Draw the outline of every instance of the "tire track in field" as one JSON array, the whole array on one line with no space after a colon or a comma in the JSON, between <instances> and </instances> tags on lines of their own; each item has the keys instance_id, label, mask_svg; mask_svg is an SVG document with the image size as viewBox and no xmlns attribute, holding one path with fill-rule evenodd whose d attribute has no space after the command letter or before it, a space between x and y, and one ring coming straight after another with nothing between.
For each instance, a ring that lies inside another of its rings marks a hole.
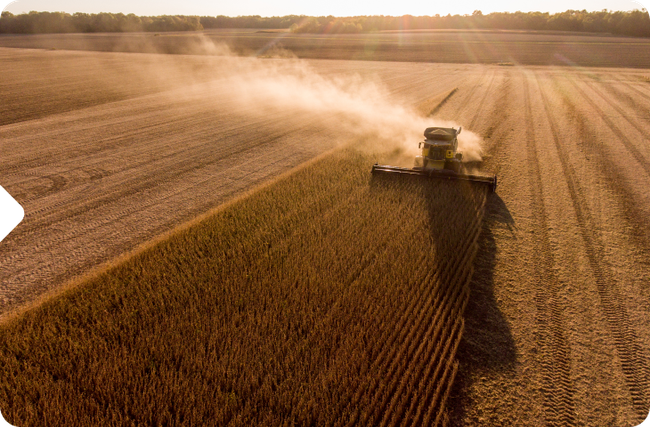
<instances>
[{"instance_id":1,"label":"tire track in field","mask_svg":"<svg viewBox=\"0 0 650 427\"><path fill-rule=\"evenodd\" d=\"M495 107L490 111L490 116L484 121L488 128L480 135L484 138L483 153L483 161L478 163L481 168L491 172L498 176L500 172L503 159L502 152L505 145L499 142L507 139L508 134L513 130L503 126L506 122L508 118L508 110L500 106L510 105L512 93L512 74L508 71L505 75L504 80L499 88L499 95L495 103ZM488 145L487 140L491 140ZM494 140L495 133L497 137Z\"/></svg>"},{"instance_id":2,"label":"tire track in field","mask_svg":"<svg viewBox=\"0 0 650 427\"><path fill-rule=\"evenodd\" d=\"M603 145L594 142L600 140L597 131L590 126L584 115L579 112L576 104L564 91L558 90L556 85L556 91L561 97L564 105L567 109L571 118L576 122L580 136L577 141L578 148L597 164L597 169L604 177L603 182L617 201L617 205L622 206L621 213L632 230L630 234L636 245L650 252L650 221L647 215L635 201L636 196L625 183L626 179L622 173L620 168L611 161L611 155Z\"/></svg>"},{"instance_id":3,"label":"tire track in field","mask_svg":"<svg viewBox=\"0 0 650 427\"><path fill-rule=\"evenodd\" d=\"M49 226L64 219L68 220L97 209L103 208L107 203L111 203L160 186L186 175L193 170L204 168L215 162L215 158L207 157L204 152L198 152L178 163L173 164L174 168L165 173L163 178L159 175L140 176L132 181L135 185L129 185L125 187L118 187L112 192L99 195L91 200L85 199L78 199L72 202L64 201L47 207L44 211L52 213L48 214L40 210L33 213L40 214L38 218L31 221L21 230L26 234ZM150 169L150 165L178 156L182 152L175 152L168 155L142 163L133 169ZM247 146L246 152L270 144L289 134L279 135L273 138L267 138ZM234 151L217 159L221 161L226 160L234 156L242 154L242 151ZM64 211L54 210L59 206L65 204L69 207Z\"/></svg>"},{"instance_id":4,"label":"tire track in field","mask_svg":"<svg viewBox=\"0 0 650 427\"><path fill-rule=\"evenodd\" d=\"M627 87L633 91L638 95L648 100L650 100L650 94L646 93L627 81L622 80L621 78L617 78L618 82L619 82Z\"/></svg>"},{"instance_id":5,"label":"tire track in field","mask_svg":"<svg viewBox=\"0 0 650 427\"><path fill-rule=\"evenodd\" d=\"M558 295L562 286L553 268L554 264L553 253L548 232L549 228L548 214L544 205L542 177L537 152L537 148L528 77L524 74L524 90L528 177L532 195L532 209L537 219L536 229L538 250L536 252L538 257L536 271L537 292L535 300L538 313L537 320L543 330L543 345L544 359L542 363L544 383L541 389L545 397L544 408L548 425L576 425L576 413L574 399L575 390L571 380L570 356L571 350L565 333L564 307Z\"/></svg>"},{"instance_id":6,"label":"tire track in field","mask_svg":"<svg viewBox=\"0 0 650 427\"><path fill-rule=\"evenodd\" d=\"M611 83L604 84L604 85L608 91L618 99L623 102L631 109L635 111L640 111L644 114L650 119L650 107L645 106L638 103L633 97L617 88ZM622 80L617 80L617 82L626 85L629 89L631 86L625 82L620 81Z\"/></svg>"},{"instance_id":7,"label":"tire track in field","mask_svg":"<svg viewBox=\"0 0 650 427\"><path fill-rule=\"evenodd\" d=\"M645 171L649 178L650 176L650 159L646 159L630 139L622 132L599 106L590 98L586 94L583 89L578 86L572 79L566 79L587 102L618 138L623 144L628 151ZM638 125L632 123L619 108L610 103L622 116L624 118L637 130L642 134L645 135L646 133L638 128ZM606 98L604 98L607 103Z\"/></svg>"},{"instance_id":8,"label":"tire track in field","mask_svg":"<svg viewBox=\"0 0 650 427\"><path fill-rule=\"evenodd\" d=\"M496 76L496 72L493 72L486 91L484 95L479 102L478 106L476 108L475 113L468 127L469 129L473 129L483 109L485 102L489 95L494 82Z\"/></svg>"},{"instance_id":9,"label":"tire track in field","mask_svg":"<svg viewBox=\"0 0 650 427\"><path fill-rule=\"evenodd\" d=\"M181 117L159 118L160 113L156 113L154 109L147 107L147 111L139 111L135 118L125 119L121 117L114 119L104 117L88 109L88 116L72 121L62 120L65 130L54 130L47 128L35 135L38 139L54 138L58 141L67 141L65 146L52 153L42 154L43 146L32 148L40 154L30 159L26 153L18 159L11 159L12 164L0 166L0 172L6 176L30 169L53 165L66 168L66 172L73 171L80 161L87 165L90 158L100 164L108 158L128 154L134 159L138 157L153 158L151 154L154 150L163 152L152 160L144 161L131 160L130 167L135 168L176 155L192 152L203 145L204 149L207 142L192 145L187 143L202 135L185 131L184 147L179 147L177 138L172 141L177 145L171 153L165 154L170 149L157 142L153 147L142 144L133 147L134 141L151 140L171 142L170 137L178 137L186 130L200 129L209 119L205 113L195 114L189 118L185 112ZM220 134L221 140L240 134L248 125L240 124L229 128ZM83 151L79 150L81 143L78 135L83 132L85 138L97 138L99 141L90 147L84 146ZM12 183L12 185L21 185L27 183L29 179ZM209 104L195 104L195 108L203 108ZM267 120L256 123L259 127L272 120ZM116 131L115 127L128 128L128 130ZM74 156L70 157L70 152L76 152ZM117 150L127 150L126 154ZM222 151L227 147L220 147ZM69 140L77 142L68 143Z\"/></svg>"},{"instance_id":10,"label":"tire track in field","mask_svg":"<svg viewBox=\"0 0 650 427\"><path fill-rule=\"evenodd\" d=\"M10 139L15 137L22 142L27 134L37 141L28 152L15 152L16 156L7 158L9 164L0 165L0 172L5 175L46 166L77 166L81 160L85 165L90 157L94 160L123 155L150 157L153 150L170 151L168 146L161 147L161 140L169 146L171 137L186 136L184 142L188 148L175 146L175 154L197 148L187 142L203 134L196 131L205 127L206 123L214 123L214 113L219 114L221 123L228 122L227 129L208 127L215 133L219 130L221 139L244 134L244 130L252 124L241 119L248 111L240 111L234 106L221 106L221 110L215 110L212 99L192 99L188 101L176 101L172 104L166 102L166 97L180 94L172 90L165 93L141 97L62 113L4 129L0 128L0 137ZM291 112L283 112L282 117L268 118L256 118L255 126L259 126L292 118ZM139 144L143 140L155 140L155 146ZM93 140L94 144L82 144L83 140ZM130 116L124 113L125 108L131 110ZM225 91L224 96L232 95L232 91Z\"/></svg>"},{"instance_id":11,"label":"tire track in field","mask_svg":"<svg viewBox=\"0 0 650 427\"><path fill-rule=\"evenodd\" d=\"M621 362L621 367L631 398L633 407L639 417L646 417L648 398L648 380L650 372L647 367L646 358L641 348L626 311L623 297L619 294L616 284L615 276L607 262L605 256L604 245L593 231L596 229L594 220L580 188L574 172L563 153L558 126L551 112L550 103L540 84L537 76L535 76L541 95L545 111L562 169L568 188L588 261L595 278L595 283L601 304L602 311L613 338L615 346Z\"/></svg>"},{"instance_id":12,"label":"tire track in field","mask_svg":"<svg viewBox=\"0 0 650 427\"><path fill-rule=\"evenodd\" d=\"M33 219L20 230L26 234L51 225L64 219L72 219L93 210L103 208L106 204L159 187L188 174L193 170L204 168L212 164L223 162L231 158L243 156L246 152L253 153L263 147L271 145L300 130L308 129L314 121L302 122L300 127L287 131L278 131L264 138L259 138L248 142L243 146L239 144L232 144L222 145L219 150L206 157L206 151L214 148L207 143L203 143L185 148L178 148L174 151L157 157L149 156L148 160L137 162L129 166L129 171L123 179L113 183L113 188L106 192L87 198L77 199L72 201L64 200L30 211ZM138 170L158 170L157 175L133 176L131 172ZM63 205L67 205L64 212L56 209ZM230 132L222 136L227 139ZM161 166L155 168L156 163ZM180 157L182 160L173 160ZM59 184L58 189L63 188Z\"/></svg>"},{"instance_id":13,"label":"tire track in field","mask_svg":"<svg viewBox=\"0 0 650 427\"><path fill-rule=\"evenodd\" d=\"M455 113L455 117L458 117L462 111L469 107L469 101L473 98L475 93L481 85L481 81L483 80L483 76L479 77L477 82L463 99L463 100L460 104L456 109ZM492 77L494 79L494 71Z\"/></svg>"},{"instance_id":14,"label":"tire track in field","mask_svg":"<svg viewBox=\"0 0 650 427\"><path fill-rule=\"evenodd\" d=\"M614 103L610 102L607 97L603 94L601 90L597 88L593 81L592 83L586 82L587 86L609 105L634 128L642 135L646 135L647 131L641 128L638 123L634 122L629 118L629 114L626 114L619 106ZM629 96L623 96L613 88L610 87L610 90L614 92L618 99L623 99L635 111L644 110L647 114L649 110L636 104Z\"/></svg>"},{"instance_id":15,"label":"tire track in field","mask_svg":"<svg viewBox=\"0 0 650 427\"><path fill-rule=\"evenodd\" d=\"M487 139L491 138L495 131L498 130L508 117L508 110L503 107L494 108L493 114L489 118L487 122L489 126L483 137ZM510 105L510 100L512 93L512 77L509 71L505 76L503 84L499 91L499 96L496 102L497 106L506 106ZM498 145L492 145L489 150L502 147ZM490 151L491 155L497 154Z\"/></svg>"}]
</instances>

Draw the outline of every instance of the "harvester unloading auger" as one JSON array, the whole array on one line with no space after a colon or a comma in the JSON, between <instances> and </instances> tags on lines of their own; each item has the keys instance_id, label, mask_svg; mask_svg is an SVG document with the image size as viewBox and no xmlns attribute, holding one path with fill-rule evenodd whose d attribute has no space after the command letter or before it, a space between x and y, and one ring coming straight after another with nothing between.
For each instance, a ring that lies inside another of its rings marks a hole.
<instances>
[{"instance_id":1,"label":"harvester unloading auger","mask_svg":"<svg viewBox=\"0 0 650 427\"><path fill-rule=\"evenodd\" d=\"M433 178L476 182L488 184L493 193L497 188L497 175L477 175L464 173L462 163L462 153L458 152L458 141L457 137L461 132L462 128L457 129L453 128L431 127L424 131L425 141L418 143L422 150L421 155L416 156L414 168L408 168L375 164L372 168L372 173L392 173L425 176Z\"/></svg>"}]
</instances>

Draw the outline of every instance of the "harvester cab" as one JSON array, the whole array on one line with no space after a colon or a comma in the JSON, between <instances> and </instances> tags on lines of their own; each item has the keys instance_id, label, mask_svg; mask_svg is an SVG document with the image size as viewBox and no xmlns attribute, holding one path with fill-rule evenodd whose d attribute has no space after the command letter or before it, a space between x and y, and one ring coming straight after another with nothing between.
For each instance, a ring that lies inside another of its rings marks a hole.
<instances>
[{"instance_id":1,"label":"harvester cab","mask_svg":"<svg viewBox=\"0 0 650 427\"><path fill-rule=\"evenodd\" d=\"M454 128L430 127L424 131L425 140L419 143L419 147L422 151L421 155L416 156L415 161L415 168L427 169L448 170L458 173L461 169L462 153L458 152L458 141L457 136L462 132L462 126L457 130Z\"/></svg>"},{"instance_id":2,"label":"harvester cab","mask_svg":"<svg viewBox=\"0 0 650 427\"><path fill-rule=\"evenodd\" d=\"M372 173L390 173L422 176L432 178L474 182L487 184L492 192L496 191L497 175L482 175L465 173L462 163L463 155L458 150L458 136L463 128L430 127L425 130L424 134L425 140L419 143L421 154L415 157L415 166L411 168L375 164L372 168Z\"/></svg>"}]
</instances>

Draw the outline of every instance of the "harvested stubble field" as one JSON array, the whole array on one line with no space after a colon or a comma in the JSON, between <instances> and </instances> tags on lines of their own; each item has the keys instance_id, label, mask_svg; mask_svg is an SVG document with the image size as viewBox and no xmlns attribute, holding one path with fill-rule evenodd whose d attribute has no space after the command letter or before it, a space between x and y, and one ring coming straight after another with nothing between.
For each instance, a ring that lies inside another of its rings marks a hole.
<instances>
[{"instance_id":1,"label":"harvested stubble field","mask_svg":"<svg viewBox=\"0 0 650 427\"><path fill-rule=\"evenodd\" d=\"M287 420L363 424L398 423L404 413L448 417L452 425L636 425L650 410L650 223L650 197L645 189L650 178L650 89L647 69L499 66L338 61L310 61L310 66L330 82L357 73L356 83L370 79L385 87L372 102L387 99L462 125L483 137L483 170L499 173L499 192L487 198L456 360L459 367L445 414L426 381L428 369L455 372L453 359L423 363L418 357L437 346L453 355L455 332L444 340L419 340L419 334L434 333L414 326L438 310L463 310L463 280L409 282L409 277L442 274L441 263L470 262L475 252L454 248L456 226L481 210L481 193L440 183L372 182L367 174L373 159L351 151L338 152L225 209L75 289L3 324L2 411L34 418L59 407L34 392L14 393L10 383L29 390L42 380L62 395L84 396L82 411L90 417L109 413L105 408L133 407L128 397L144 391L180 397L195 379L223 405L220 413L235 423L254 420L271 423ZM372 116L327 107L317 114L296 103L261 109L206 95L234 89L214 83L202 57L182 57L194 76L192 96L177 96L187 86L176 78L138 79L135 69L155 56L4 49L16 70L58 55L66 61L100 61L102 71L83 76L79 67L64 68L55 61L48 68L57 95L39 111L32 106L0 128L0 145L10 158L0 168L1 183L24 205L28 217L0 246L5 311L199 213L352 137L372 140L373 131L354 127ZM211 414L204 401L187 394L183 405L142 407L142 412L114 409L115 421L157 414L170 418ZM226 231L234 227L259 244L231 247L239 256L226 263L213 244L226 236L196 232L207 223ZM277 209L281 189L306 204L276 223L235 214L252 208ZM422 292L461 292L457 307L418 300L428 311L414 317L402 304ZM216 291L206 284L223 272L223 283L233 285L215 301L227 301L223 313L199 297ZM136 335L119 333L121 327L139 327L128 316L153 324L155 346ZM138 370L140 381L126 387L127 398L111 392L131 380L116 365ZM151 271L137 268L157 251L172 260ZM176 318L160 318L163 304L172 314L184 297L193 302ZM27 92L21 76L13 74L3 93ZM112 389L76 373L76 366L88 366L95 377L109 379ZM180 339L213 347L188 344L196 358L182 358ZM91 179L80 175L89 164L108 172ZM40 339L59 332L40 328L52 322L61 326L62 338ZM121 354L106 351L109 339L120 339ZM356 99L353 83L334 86ZM22 335L42 350L31 357ZM192 295L181 284L202 283ZM234 337L226 344L212 340L226 333ZM602 64L598 51L591 51L592 65ZM109 79L131 82L115 90ZM49 86L44 78L30 99ZM187 248L183 260L170 245ZM205 314L215 323L191 323ZM251 277L238 276L247 267L257 272ZM360 365L360 348L372 356ZM411 365L396 362L401 357L415 357ZM220 353L223 348L239 349L236 355ZM389 337L407 333L403 344ZM200 160L201 170L193 174L192 163ZM216 359L214 372L202 363ZM221 380L244 389L221 387ZM135 297L117 299L120 290ZM174 293L153 291L167 285ZM176 160L187 166L174 172ZM452 328L453 315L441 327ZM124 286L137 280L150 285ZM104 365L98 355L114 358Z\"/></svg>"}]
</instances>

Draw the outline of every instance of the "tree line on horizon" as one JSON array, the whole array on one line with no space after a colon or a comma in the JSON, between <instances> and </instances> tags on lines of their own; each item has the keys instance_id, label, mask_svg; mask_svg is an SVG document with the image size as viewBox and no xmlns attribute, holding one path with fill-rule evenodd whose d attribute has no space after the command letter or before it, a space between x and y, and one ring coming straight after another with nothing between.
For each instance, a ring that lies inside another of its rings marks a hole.
<instances>
[{"instance_id":1,"label":"tree line on horizon","mask_svg":"<svg viewBox=\"0 0 650 427\"><path fill-rule=\"evenodd\" d=\"M447 29L521 30L590 32L642 37L650 37L650 17L646 9L630 11L603 11L594 12L570 10L553 14L546 12L496 12L484 15L480 10L470 15L422 16L371 16L339 17L329 16L313 17L301 15L291 15L279 17L243 16L234 17L222 16L168 16L142 17L131 14L100 13L96 14L53 12L32 12L16 15L3 11L0 20L0 33L32 34L37 33L137 32L196 31L207 29L247 28L260 29L287 29L295 33L339 34L344 33L364 33L380 31Z\"/></svg>"},{"instance_id":2,"label":"tree line on horizon","mask_svg":"<svg viewBox=\"0 0 650 427\"><path fill-rule=\"evenodd\" d=\"M198 16L170 16L142 17L131 14L126 15L122 13L100 13L96 14L78 13L70 14L63 12L37 12L33 11L26 14L15 15L5 11L0 17L0 33L27 34L52 33L84 33L107 32L143 32L188 31L199 31L203 29Z\"/></svg>"}]
</instances>

